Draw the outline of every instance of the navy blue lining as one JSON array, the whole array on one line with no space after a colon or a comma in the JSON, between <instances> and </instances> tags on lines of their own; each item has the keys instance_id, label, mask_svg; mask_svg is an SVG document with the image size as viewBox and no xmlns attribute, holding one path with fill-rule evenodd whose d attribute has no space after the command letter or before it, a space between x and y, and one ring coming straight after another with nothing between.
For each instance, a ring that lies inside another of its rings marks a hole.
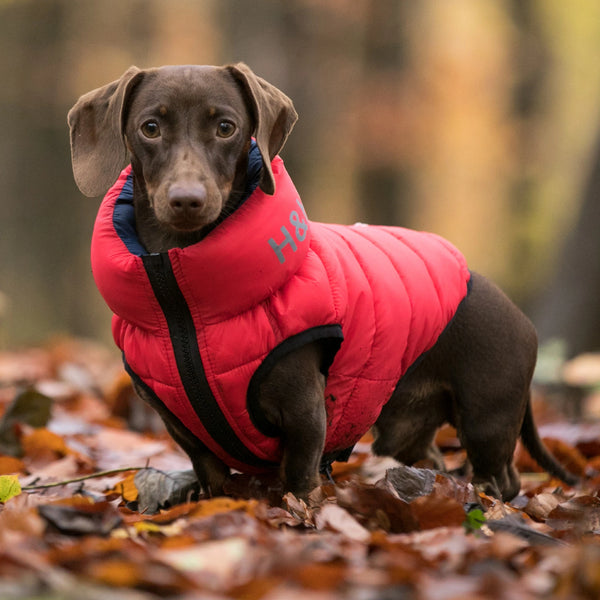
<instances>
[{"instance_id":1,"label":"navy blue lining","mask_svg":"<svg viewBox=\"0 0 600 600\"><path fill-rule=\"evenodd\" d=\"M137 234L135 223L135 213L133 203L133 173L130 173L115 204L113 215L113 225L117 234L126 246L130 253L139 256L147 254L146 250L139 240Z\"/></svg>"},{"instance_id":2,"label":"navy blue lining","mask_svg":"<svg viewBox=\"0 0 600 600\"><path fill-rule=\"evenodd\" d=\"M135 221L135 212L133 204L133 173L130 172L116 202L113 213L113 226L117 234L132 255L143 256L149 254L139 240L137 233ZM262 159L256 143L253 139L248 156L247 185L242 199L235 208L239 208L250 196L258 186L263 166Z\"/></svg>"}]
</instances>

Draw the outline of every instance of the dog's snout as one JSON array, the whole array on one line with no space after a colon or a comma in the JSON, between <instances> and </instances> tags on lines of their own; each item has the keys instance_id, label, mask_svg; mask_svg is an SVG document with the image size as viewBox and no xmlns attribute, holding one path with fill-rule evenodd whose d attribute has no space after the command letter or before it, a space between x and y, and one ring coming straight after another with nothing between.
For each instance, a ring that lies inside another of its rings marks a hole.
<instances>
[{"instance_id":1,"label":"dog's snout","mask_svg":"<svg viewBox=\"0 0 600 600\"><path fill-rule=\"evenodd\" d=\"M203 209L207 201L207 191L205 186L201 184L188 185L190 186L174 185L169 189L168 197L169 205L172 212L179 218L193 217L198 215Z\"/></svg>"}]
</instances>

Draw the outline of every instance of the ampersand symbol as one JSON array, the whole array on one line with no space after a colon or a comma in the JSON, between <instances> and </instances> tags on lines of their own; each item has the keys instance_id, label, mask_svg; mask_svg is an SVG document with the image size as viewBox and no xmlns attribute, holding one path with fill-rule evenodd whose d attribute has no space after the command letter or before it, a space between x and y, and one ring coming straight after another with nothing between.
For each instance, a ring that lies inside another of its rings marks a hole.
<instances>
[{"instance_id":1,"label":"ampersand symbol","mask_svg":"<svg viewBox=\"0 0 600 600\"><path fill-rule=\"evenodd\" d=\"M306 237L308 228L308 224L305 220L301 219L297 211L291 211L289 219L290 223L294 226L296 239L301 243Z\"/></svg>"}]
</instances>

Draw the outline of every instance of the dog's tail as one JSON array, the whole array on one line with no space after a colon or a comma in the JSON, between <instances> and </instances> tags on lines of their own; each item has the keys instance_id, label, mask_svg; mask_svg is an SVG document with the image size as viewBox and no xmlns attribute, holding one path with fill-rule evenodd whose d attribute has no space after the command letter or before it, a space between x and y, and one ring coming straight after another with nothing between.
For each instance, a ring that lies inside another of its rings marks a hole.
<instances>
[{"instance_id":1,"label":"dog's tail","mask_svg":"<svg viewBox=\"0 0 600 600\"><path fill-rule=\"evenodd\" d=\"M566 470L554 457L543 444L535 425L530 401L527 401L526 410L521 429L521 438L524 445L531 456L544 470L571 486L575 486L580 482L580 478Z\"/></svg>"}]
</instances>

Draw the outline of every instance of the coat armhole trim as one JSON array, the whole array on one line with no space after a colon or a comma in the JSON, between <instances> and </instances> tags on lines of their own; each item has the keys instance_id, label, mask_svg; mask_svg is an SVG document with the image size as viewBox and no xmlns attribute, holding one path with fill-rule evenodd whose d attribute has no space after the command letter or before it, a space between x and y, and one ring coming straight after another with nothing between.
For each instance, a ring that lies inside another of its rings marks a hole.
<instances>
[{"instance_id":1,"label":"coat armhole trim","mask_svg":"<svg viewBox=\"0 0 600 600\"><path fill-rule=\"evenodd\" d=\"M249 383L247 395L247 409L251 420L255 427L267 437L281 437L281 431L275 425L268 421L259 406L259 390L262 382L278 361L291 352L296 350L309 343L320 342L323 348L323 358L320 370L326 377L343 340L343 335L341 326L337 324L331 324L314 327L287 338L271 351L256 370Z\"/></svg>"}]
</instances>

